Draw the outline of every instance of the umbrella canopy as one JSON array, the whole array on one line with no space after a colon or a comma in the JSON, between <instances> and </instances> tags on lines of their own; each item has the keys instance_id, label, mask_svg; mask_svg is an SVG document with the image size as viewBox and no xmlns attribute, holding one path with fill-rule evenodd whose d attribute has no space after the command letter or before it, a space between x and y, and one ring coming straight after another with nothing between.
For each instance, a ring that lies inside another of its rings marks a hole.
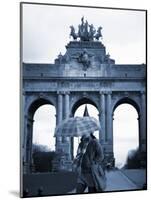
<instances>
[{"instance_id":1,"label":"umbrella canopy","mask_svg":"<svg viewBox=\"0 0 151 200\"><path fill-rule=\"evenodd\" d=\"M69 118L61 123L60 125L56 127L55 134L55 136L73 136L78 137L84 135L90 135L90 133L92 133L97 130L100 130L100 125L99 121L92 117L76 117L72 118Z\"/></svg>"}]
</instances>

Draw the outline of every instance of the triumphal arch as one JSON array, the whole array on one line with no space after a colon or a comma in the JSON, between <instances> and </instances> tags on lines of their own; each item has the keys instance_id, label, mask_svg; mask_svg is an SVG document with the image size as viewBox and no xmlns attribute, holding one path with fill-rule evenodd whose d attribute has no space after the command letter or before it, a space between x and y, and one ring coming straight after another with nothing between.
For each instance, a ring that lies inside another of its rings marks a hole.
<instances>
[{"instance_id":1,"label":"triumphal arch","mask_svg":"<svg viewBox=\"0 0 151 200\"><path fill-rule=\"evenodd\" d=\"M62 122L62 120L72 117L79 106L85 103L89 103L95 106L99 112L99 118L101 126L100 138L99 139L104 148L105 156L109 162L114 159L113 145L113 113L117 106L124 103L128 103L135 107L138 113L139 131L139 149L142 155L146 155L146 64L128 65L115 64L115 60L110 58L110 55L106 53L106 48L101 40L102 35L101 32L102 27L101 26L97 28L90 24L82 18L78 28L78 32L76 33L75 28L70 26L72 39L66 46L66 52L63 56L60 52L59 57L55 59L54 64L27 63L23 63L23 121L22 144L23 151L22 152L24 173L31 173L31 163L32 157L31 153L32 145L33 119L34 113L41 105L48 104L54 105L56 109L56 125ZM64 166L69 170L73 156L73 138L64 137L63 132L61 136L56 137L56 151L62 150L65 154Z\"/></svg>"}]
</instances>

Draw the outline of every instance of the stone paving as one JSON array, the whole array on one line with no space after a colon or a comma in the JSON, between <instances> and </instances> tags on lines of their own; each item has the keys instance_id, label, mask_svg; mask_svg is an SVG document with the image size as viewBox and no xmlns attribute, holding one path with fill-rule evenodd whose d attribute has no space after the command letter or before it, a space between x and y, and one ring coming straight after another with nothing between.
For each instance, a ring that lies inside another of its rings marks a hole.
<instances>
[{"instance_id":1,"label":"stone paving","mask_svg":"<svg viewBox=\"0 0 151 200\"><path fill-rule=\"evenodd\" d=\"M123 169L120 171L123 171L121 172L125 174L123 175L125 175L135 184L139 187L142 188L144 188L145 184L146 186L147 178L147 174L145 169Z\"/></svg>"},{"instance_id":2,"label":"stone paving","mask_svg":"<svg viewBox=\"0 0 151 200\"><path fill-rule=\"evenodd\" d=\"M113 170L111 171L110 171L106 173L107 179L107 187L105 191L115 191L132 190L136 190L141 188L138 186L133 182L125 175L124 174L122 171L118 170ZM68 193L75 193L75 189L70 192ZM87 189L85 190L86 194L88 192Z\"/></svg>"},{"instance_id":3,"label":"stone paving","mask_svg":"<svg viewBox=\"0 0 151 200\"><path fill-rule=\"evenodd\" d=\"M37 173L24 175L23 179L24 183L24 191L26 191L26 197L37 196L57 195L66 194L75 194L76 192L75 188L77 180L77 175L73 172L60 172L58 173ZM107 181L107 187L105 191L109 192L110 191L119 191L134 190L138 190L142 188L142 186L146 181L146 175L143 170L126 170L126 173L123 172L123 170L112 170L107 172L106 171ZM85 193L89 192L85 189Z\"/></svg>"},{"instance_id":4,"label":"stone paving","mask_svg":"<svg viewBox=\"0 0 151 200\"><path fill-rule=\"evenodd\" d=\"M139 189L139 187L135 184L126 176L119 170L115 170L117 171L111 171L107 173L107 186L106 191L115 191L119 190L117 191L122 190L132 190Z\"/></svg>"}]
</instances>

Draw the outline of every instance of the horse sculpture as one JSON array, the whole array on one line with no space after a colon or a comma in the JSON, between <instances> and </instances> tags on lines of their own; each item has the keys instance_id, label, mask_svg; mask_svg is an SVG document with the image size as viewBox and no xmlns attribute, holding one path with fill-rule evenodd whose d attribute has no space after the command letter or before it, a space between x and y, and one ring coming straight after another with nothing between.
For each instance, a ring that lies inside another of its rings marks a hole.
<instances>
[{"instance_id":1,"label":"horse sculpture","mask_svg":"<svg viewBox=\"0 0 151 200\"><path fill-rule=\"evenodd\" d=\"M96 40L99 40L100 37L102 37L101 31L102 27L101 26L99 27L98 28L96 35L94 36Z\"/></svg>"},{"instance_id":2,"label":"horse sculpture","mask_svg":"<svg viewBox=\"0 0 151 200\"><path fill-rule=\"evenodd\" d=\"M96 31L92 23L90 26L89 24L89 29L90 27L89 32L89 39L92 40L93 40L94 36L94 35Z\"/></svg>"},{"instance_id":3,"label":"horse sculpture","mask_svg":"<svg viewBox=\"0 0 151 200\"><path fill-rule=\"evenodd\" d=\"M78 37L78 36L75 32L75 28L72 26L70 26L71 29L70 36L72 36L75 41Z\"/></svg>"}]
</instances>

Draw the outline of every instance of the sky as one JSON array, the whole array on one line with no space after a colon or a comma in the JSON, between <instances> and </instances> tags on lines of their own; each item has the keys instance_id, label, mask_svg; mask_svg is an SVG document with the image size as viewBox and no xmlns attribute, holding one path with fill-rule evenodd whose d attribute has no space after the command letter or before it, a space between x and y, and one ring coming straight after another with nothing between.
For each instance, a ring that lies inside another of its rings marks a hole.
<instances>
[{"instance_id":1,"label":"sky","mask_svg":"<svg viewBox=\"0 0 151 200\"><path fill-rule=\"evenodd\" d=\"M145 13L138 11L103 9L77 8L67 7L48 6L25 4L23 10L23 61L33 63L54 63L54 59L58 56L60 52L64 54L66 50L65 46L73 39L69 37L70 31L70 25L74 25L76 32L78 26L81 22L81 17L84 16L86 21L88 19L89 24L93 24L95 28L102 26L102 33L103 37L102 42L106 47L106 52L110 54L111 58L115 59L116 64L140 64L145 63ZM137 114L135 109L130 106L125 108L121 105L115 111L116 115L114 115L114 150L117 160L118 165L121 166L125 159L129 149L135 149L138 145L138 133ZM36 112L34 117L35 121L34 132L33 142L36 143L46 144L54 151L54 141L53 135L56 122L55 115L55 109L51 108L51 113L46 105L41 114L40 107ZM95 109L89 107L91 115L97 117ZM78 115L83 115L83 108L79 108ZM130 110L133 113L130 115ZM51 125L49 127L45 124Z\"/></svg>"},{"instance_id":2,"label":"sky","mask_svg":"<svg viewBox=\"0 0 151 200\"><path fill-rule=\"evenodd\" d=\"M107 52L111 55L111 58L115 59L117 64L140 64L145 63L145 13L140 11L117 10L105 9L80 8L70 7L66 7L34 5L26 5L25 3L23 10L23 62L53 63L55 58L59 55L60 51L63 55L65 52L65 45L72 39L68 37L70 33L70 26L73 24L77 32L78 25L81 23L81 17L84 16L86 21L88 19L89 24L93 24L95 28L102 26L103 43L106 47Z\"/></svg>"}]
</instances>

